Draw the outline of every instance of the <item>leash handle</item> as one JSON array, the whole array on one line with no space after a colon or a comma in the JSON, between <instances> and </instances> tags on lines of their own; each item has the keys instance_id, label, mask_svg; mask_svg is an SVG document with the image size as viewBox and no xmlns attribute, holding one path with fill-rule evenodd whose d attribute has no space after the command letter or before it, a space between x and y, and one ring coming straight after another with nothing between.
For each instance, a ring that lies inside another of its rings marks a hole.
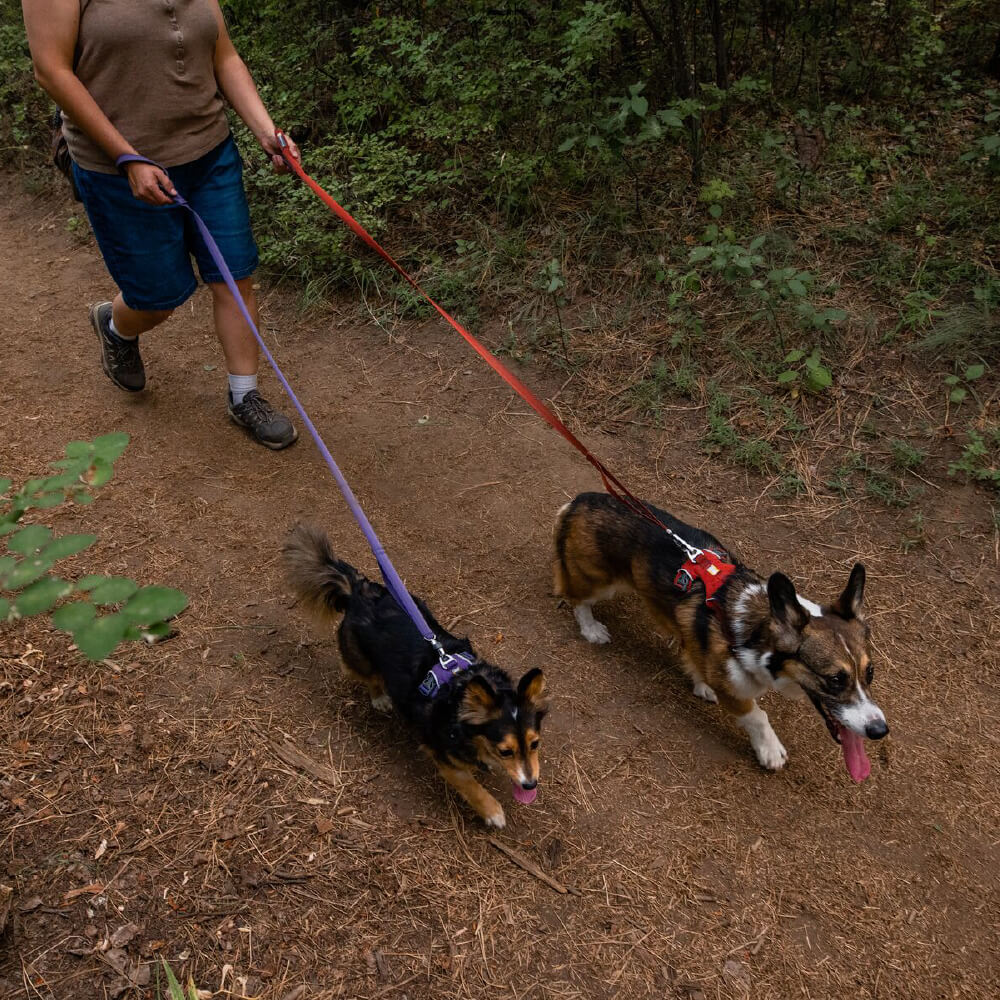
<instances>
[{"instance_id":1,"label":"leash handle","mask_svg":"<svg viewBox=\"0 0 1000 1000\"><path fill-rule=\"evenodd\" d=\"M440 657L446 656L437 637L425 619L403 583L351 488L315 426L259 333L220 249L201 217L179 192L173 198L174 204L189 212L202 239L264 355L302 420L329 469L372 550L386 586L394 598L414 624L425 640L432 644ZM115 161L117 169L131 162L145 163L163 169L160 165L145 157L135 154L124 154ZM293 157L286 156L287 161L295 162Z\"/></svg>"},{"instance_id":2,"label":"leash handle","mask_svg":"<svg viewBox=\"0 0 1000 1000\"><path fill-rule=\"evenodd\" d=\"M287 138L281 130L276 130L275 136L287 165L352 232L385 261L437 312L544 421L574 447L597 471L607 492L616 498L634 513L665 531L690 559L695 559L702 550L692 546L670 529L605 466L573 433L548 405L544 403L488 349L434 300L406 270L371 236L363 226L309 175L298 161L291 155Z\"/></svg>"}]
</instances>

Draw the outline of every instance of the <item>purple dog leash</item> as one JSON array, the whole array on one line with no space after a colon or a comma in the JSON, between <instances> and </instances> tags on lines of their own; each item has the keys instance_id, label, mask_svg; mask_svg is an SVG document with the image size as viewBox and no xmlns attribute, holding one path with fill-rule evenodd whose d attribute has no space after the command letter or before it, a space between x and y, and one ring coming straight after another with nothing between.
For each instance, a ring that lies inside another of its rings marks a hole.
<instances>
[{"instance_id":1,"label":"purple dog leash","mask_svg":"<svg viewBox=\"0 0 1000 1000\"><path fill-rule=\"evenodd\" d=\"M459 673L469 668L476 661L467 654L446 652L403 583L351 488L326 445L258 331L221 251L201 217L178 192L173 196L174 204L189 212L207 249L264 355L302 420L330 471L373 553L387 589L424 638L434 649L438 659L419 687L421 693L431 699ZM135 154L124 154L115 161L119 171L127 163L145 163L166 171L151 159Z\"/></svg>"}]
</instances>

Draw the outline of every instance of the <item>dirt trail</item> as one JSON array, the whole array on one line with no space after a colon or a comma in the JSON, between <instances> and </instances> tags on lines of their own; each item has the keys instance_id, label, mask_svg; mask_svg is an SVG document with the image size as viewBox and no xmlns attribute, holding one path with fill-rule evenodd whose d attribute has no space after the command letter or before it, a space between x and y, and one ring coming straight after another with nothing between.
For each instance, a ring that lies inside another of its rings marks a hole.
<instances>
[{"instance_id":1,"label":"dirt trail","mask_svg":"<svg viewBox=\"0 0 1000 1000\"><path fill-rule=\"evenodd\" d=\"M408 583L450 624L515 673L542 664L555 695L544 743L541 793L531 809L510 804L503 839L573 891L562 896L512 864L447 792L398 726L377 716L335 669L334 643L294 610L276 558L286 529L300 516L324 524L343 556L372 572L372 559L309 440L276 456L252 446L225 418L223 370L202 293L144 345L151 388L135 398L117 392L100 373L85 305L111 291L96 251L65 233L68 204L31 199L8 181L0 189L0 414L0 471L22 477L42 470L68 440L124 429L133 436L115 481L88 510L58 510L51 519L63 532L85 524L102 539L80 566L181 587L192 597L176 640L119 656L116 668L82 665L59 638L31 625L0 634L1 705L0 880L15 884L22 905L17 939L0 954L0 996L65 999L113 996L116 963L163 955L214 990L230 965L229 994L280 1000L305 983L304 997L755 997L988 997L1000 977L997 949L997 606L986 595L996 569L987 540L951 580L920 550L904 557L890 519L853 504L761 500L764 484L704 459L686 413L667 434L585 432L588 440L637 490L716 531L762 569L783 568L820 600L842 585L855 557L869 564L871 612L880 659L876 690L894 733L873 755L873 778L854 788L820 720L808 706L766 704L792 761L783 774L762 773L744 740L713 708L695 701L646 621L629 602L605 611L614 643L592 649L549 595L549 530L556 508L579 489L598 488L591 471L438 322L402 325L388 333L344 310L301 316L291 295L263 291L268 340L322 430ZM940 545L983 533L982 515L943 492ZM566 408L583 386L558 384L530 369L527 379ZM92 950L106 932L138 924L121 953ZM286 740L324 769L316 779L281 758ZM35 695L28 711L14 705L24 690ZM696 482L705 501L684 493Z\"/></svg>"}]
</instances>

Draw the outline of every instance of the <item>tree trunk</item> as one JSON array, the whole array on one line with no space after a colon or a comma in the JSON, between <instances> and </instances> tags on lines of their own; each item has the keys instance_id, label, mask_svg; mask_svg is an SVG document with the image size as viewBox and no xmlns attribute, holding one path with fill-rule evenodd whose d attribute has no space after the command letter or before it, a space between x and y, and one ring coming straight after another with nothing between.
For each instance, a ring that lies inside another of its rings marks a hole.
<instances>
[{"instance_id":1,"label":"tree trunk","mask_svg":"<svg viewBox=\"0 0 1000 1000\"><path fill-rule=\"evenodd\" d=\"M729 83L728 76L728 59L726 43L726 33L722 16L720 0L710 0L709 9L715 53L715 66L716 84L722 90L728 90ZM722 111L722 120L724 124L728 122L728 104L723 104Z\"/></svg>"},{"instance_id":2,"label":"tree trunk","mask_svg":"<svg viewBox=\"0 0 1000 1000\"><path fill-rule=\"evenodd\" d=\"M693 68L688 60L685 41L684 28L680 9L679 0L670 0L671 38L677 69L677 86L679 94L682 98L693 98L698 94ZM700 114L694 113L687 118L692 166L692 183L697 186L701 181L702 149L702 127Z\"/></svg>"},{"instance_id":3,"label":"tree trunk","mask_svg":"<svg viewBox=\"0 0 1000 1000\"><path fill-rule=\"evenodd\" d=\"M998 34L992 54L986 65L986 72L991 76L1000 80L1000 34Z\"/></svg>"}]
</instances>

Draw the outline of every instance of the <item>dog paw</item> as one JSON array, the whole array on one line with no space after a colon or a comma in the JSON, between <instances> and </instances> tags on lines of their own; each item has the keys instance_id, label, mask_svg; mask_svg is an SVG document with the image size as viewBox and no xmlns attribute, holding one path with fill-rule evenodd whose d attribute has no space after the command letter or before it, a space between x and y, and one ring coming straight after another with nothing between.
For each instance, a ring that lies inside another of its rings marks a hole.
<instances>
[{"instance_id":1,"label":"dog paw","mask_svg":"<svg viewBox=\"0 0 1000 1000\"><path fill-rule=\"evenodd\" d=\"M768 770L779 770L787 763L788 753L773 731L754 743L754 749L761 765Z\"/></svg>"},{"instance_id":2,"label":"dog paw","mask_svg":"<svg viewBox=\"0 0 1000 1000\"><path fill-rule=\"evenodd\" d=\"M718 703L718 697L712 688L707 684L703 682L696 682L693 686L693 694L697 697L709 703Z\"/></svg>"},{"instance_id":3,"label":"dog paw","mask_svg":"<svg viewBox=\"0 0 1000 1000\"><path fill-rule=\"evenodd\" d=\"M388 694L384 693L371 699L372 706L381 713L387 714L392 712L393 708L393 704L391 699Z\"/></svg>"},{"instance_id":4,"label":"dog paw","mask_svg":"<svg viewBox=\"0 0 1000 1000\"><path fill-rule=\"evenodd\" d=\"M581 625L581 635L589 642L595 644L606 644L611 642L611 634L605 625L595 620L592 620Z\"/></svg>"},{"instance_id":5,"label":"dog paw","mask_svg":"<svg viewBox=\"0 0 1000 1000\"><path fill-rule=\"evenodd\" d=\"M503 809L497 802L494 809L483 815L483 819L487 828L504 829L506 824L506 817Z\"/></svg>"}]
</instances>

